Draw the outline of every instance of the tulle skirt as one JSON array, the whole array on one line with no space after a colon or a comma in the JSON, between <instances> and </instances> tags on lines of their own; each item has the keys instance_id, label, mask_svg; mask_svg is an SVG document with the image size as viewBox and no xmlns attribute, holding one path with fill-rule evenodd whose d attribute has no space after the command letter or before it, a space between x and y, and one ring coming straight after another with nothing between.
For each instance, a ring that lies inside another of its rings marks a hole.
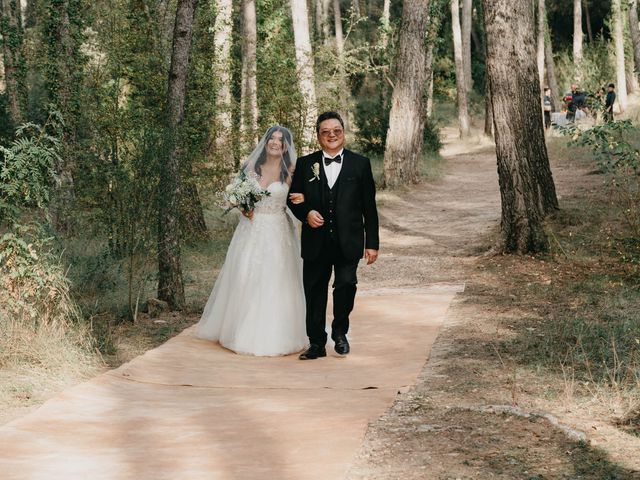
<instances>
[{"instance_id":1,"label":"tulle skirt","mask_svg":"<svg viewBox=\"0 0 640 480\"><path fill-rule=\"evenodd\" d=\"M196 335L201 338L219 342L223 346L237 353L261 356L276 356L290 354L304 349L308 343L305 327L305 304L302 277L302 265L298 233L291 219L284 211L269 213L255 213L252 220L241 218L228 249L226 259L196 329Z\"/></svg>"}]
</instances>

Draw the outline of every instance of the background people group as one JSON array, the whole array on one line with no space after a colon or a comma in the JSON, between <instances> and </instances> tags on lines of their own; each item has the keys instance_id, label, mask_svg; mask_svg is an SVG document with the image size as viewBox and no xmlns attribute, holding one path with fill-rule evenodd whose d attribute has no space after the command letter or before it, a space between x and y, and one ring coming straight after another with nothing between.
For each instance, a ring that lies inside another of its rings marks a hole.
<instances>
[{"instance_id":1,"label":"background people group","mask_svg":"<svg viewBox=\"0 0 640 480\"><path fill-rule=\"evenodd\" d=\"M570 92L567 92L562 99L564 103L562 111L566 113L565 117L567 123L572 123L583 118L589 113L597 124L600 117L605 123L614 122L614 116L613 109L616 99L615 84L609 83L605 91L604 87L600 88L594 93L590 93L580 90L577 84L572 84ZM543 100L544 122L546 130L550 127L554 121L559 124L565 124L561 117L551 115L555 110L551 94L551 89L545 86Z\"/></svg>"}]
</instances>

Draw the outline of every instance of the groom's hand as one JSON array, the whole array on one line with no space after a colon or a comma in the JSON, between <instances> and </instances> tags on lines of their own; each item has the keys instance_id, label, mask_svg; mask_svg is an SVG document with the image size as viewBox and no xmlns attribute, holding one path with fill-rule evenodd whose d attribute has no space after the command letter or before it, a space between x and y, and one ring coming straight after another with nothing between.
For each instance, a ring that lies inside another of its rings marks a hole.
<instances>
[{"instance_id":1,"label":"groom's hand","mask_svg":"<svg viewBox=\"0 0 640 480\"><path fill-rule=\"evenodd\" d=\"M377 260L378 256L378 250L370 249L366 249L365 252L365 258L367 261L367 265L371 265L372 264Z\"/></svg>"},{"instance_id":2,"label":"groom's hand","mask_svg":"<svg viewBox=\"0 0 640 480\"><path fill-rule=\"evenodd\" d=\"M307 218L307 223L313 228L317 228L321 227L324 223L324 220L320 213L314 210L313 210L308 213Z\"/></svg>"}]
</instances>

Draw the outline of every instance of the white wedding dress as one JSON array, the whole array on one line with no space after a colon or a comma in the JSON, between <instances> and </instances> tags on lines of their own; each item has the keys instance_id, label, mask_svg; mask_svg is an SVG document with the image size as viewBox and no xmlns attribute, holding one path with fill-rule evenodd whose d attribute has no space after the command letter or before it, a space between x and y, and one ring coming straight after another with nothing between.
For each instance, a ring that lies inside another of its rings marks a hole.
<instances>
[{"instance_id":1,"label":"white wedding dress","mask_svg":"<svg viewBox=\"0 0 640 480\"><path fill-rule=\"evenodd\" d=\"M286 203L289 187L287 183L273 182L267 188L271 195L256 203L253 220L241 217L228 249L226 259L196 329L196 336L218 342L223 346L237 353L261 356L274 356L285 355L301 351L308 343L305 326L305 304L302 277L302 266L298 233L293 220L286 212Z\"/></svg>"}]
</instances>

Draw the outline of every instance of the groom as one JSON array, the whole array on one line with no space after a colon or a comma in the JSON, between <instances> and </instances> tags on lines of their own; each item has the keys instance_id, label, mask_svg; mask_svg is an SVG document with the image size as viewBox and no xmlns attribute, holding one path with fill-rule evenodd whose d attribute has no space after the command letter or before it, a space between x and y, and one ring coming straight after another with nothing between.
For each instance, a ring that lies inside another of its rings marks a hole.
<instances>
[{"instance_id":1,"label":"groom","mask_svg":"<svg viewBox=\"0 0 640 480\"><path fill-rule=\"evenodd\" d=\"M327 339L325 328L329 281L333 270L335 278L333 286L333 319L331 327L331 336L335 343L335 351L341 355L349 354L350 348L347 338L349 326L349 316L353 308L357 281L356 270L363 253L368 265L376 261L379 247L377 210L375 200L375 186L369 159L345 149L344 122L337 112L325 112L320 115L316 123L317 138L322 150L298 159L289 193L304 193L304 203L295 204L289 201L288 206L297 218L303 223L302 236L303 279L306 302L306 328L311 346L299 356L302 361L326 356L325 346Z\"/></svg>"}]
</instances>

